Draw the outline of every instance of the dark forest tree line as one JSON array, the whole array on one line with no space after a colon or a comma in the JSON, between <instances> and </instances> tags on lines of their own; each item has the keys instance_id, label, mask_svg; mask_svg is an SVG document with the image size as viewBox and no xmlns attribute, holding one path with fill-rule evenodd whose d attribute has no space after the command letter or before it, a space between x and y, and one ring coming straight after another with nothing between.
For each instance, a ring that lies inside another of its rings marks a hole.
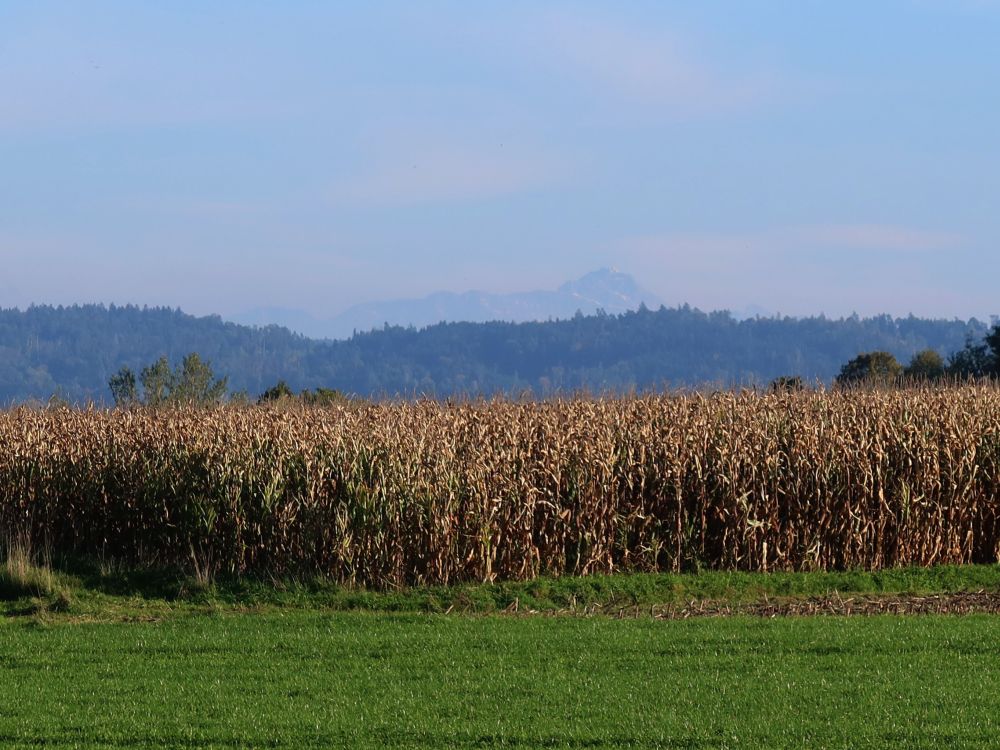
<instances>
[{"instance_id":1,"label":"dark forest tree line","mask_svg":"<svg viewBox=\"0 0 1000 750\"><path fill-rule=\"evenodd\" d=\"M918 351L905 367L888 351L863 352L843 365L835 381L838 385L926 383L948 378L955 380L1000 376L1000 323L980 342L968 339L964 348L951 354L947 361L936 351L929 349ZM138 390L135 374L126 366L110 379L109 386L116 404L122 406L141 404L152 406L187 404L203 405L220 403L226 396L226 378L216 380L208 362L203 362L195 352L185 357L180 367L171 371L167 358L163 357L142 370L139 380L142 385L142 395ZM257 404L285 404L328 405L343 402L346 397L335 389L319 387L314 390L304 389L297 394L283 378L258 396ZM802 390L807 386L801 376L780 376L771 382L770 389L775 392ZM237 394L236 399L248 400L244 394Z\"/></svg>"},{"instance_id":2,"label":"dark forest tree line","mask_svg":"<svg viewBox=\"0 0 1000 750\"><path fill-rule=\"evenodd\" d=\"M127 367L136 382L131 392L127 375L120 387L138 399L146 399L142 371L165 356L167 363L179 363L183 383L183 359L192 352L228 378L226 388L255 398L283 380L295 395L322 387L361 397L432 395L548 394L586 389L593 393L705 385L722 388L765 384L783 374L794 373L807 383L833 382L843 365L860 352L887 351L903 362L926 348L945 356L954 351L963 367L972 371L993 355L985 342L962 350L967 337L982 343L990 328L981 322L880 316L871 318L758 318L738 321L725 312L707 313L685 306L535 323L443 323L420 330L389 326L342 341L313 341L275 326L256 328L227 323L216 317L197 318L171 309L87 306L0 310L0 404L47 399L55 392L72 403L112 401L109 379ZM189 392L184 384L173 390L162 365L152 380L154 399Z\"/></svg>"}]
</instances>

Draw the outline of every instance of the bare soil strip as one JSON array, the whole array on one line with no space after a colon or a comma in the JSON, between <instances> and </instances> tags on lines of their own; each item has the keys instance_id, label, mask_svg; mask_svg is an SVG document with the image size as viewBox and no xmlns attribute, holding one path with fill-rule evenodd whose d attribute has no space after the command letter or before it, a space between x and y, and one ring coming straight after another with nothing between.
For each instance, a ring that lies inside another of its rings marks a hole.
<instances>
[{"instance_id":1,"label":"bare soil strip","mask_svg":"<svg viewBox=\"0 0 1000 750\"><path fill-rule=\"evenodd\" d=\"M695 618L746 616L766 618L789 617L947 614L958 615L985 614L1000 614L1000 591L980 590L976 591L919 595L913 594L874 594L842 596L835 592L827 596L771 598L739 603L717 600L695 600L682 604L633 605L624 607L617 605L595 605L573 606L560 610L541 611L520 607L517 600L504 610L504 614L526 616L577 616L602 615L625 619L648 617L665 620L679 620Z\"/></svg>"},{"instance_id":2,"label":"bare soil strip","mask_svg":"<svg viewBox=\"0 0 1000 750\"><path fill-rule=\"evenodd\" d=\"M964 615L981 613L1000 614L1000 591L983 591L925 595L863 595L844 598L836 594L829 596L804 599L773 599L741 604L707 601L694 601L684 605L657 605L639 614L651 614L656 619L685 619L695 617L721 617L737 615L747 615L765 618L796 616L854 616L944 614ZM635 608L619 612L622 617L634 615Z\"/></svg>"}]
</instances>

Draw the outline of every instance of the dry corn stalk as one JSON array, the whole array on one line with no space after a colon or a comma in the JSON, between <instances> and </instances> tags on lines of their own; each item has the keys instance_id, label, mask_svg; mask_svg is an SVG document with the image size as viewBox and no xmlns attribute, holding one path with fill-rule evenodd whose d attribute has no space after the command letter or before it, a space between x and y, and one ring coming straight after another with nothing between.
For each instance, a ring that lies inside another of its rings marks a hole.
<instances>
[{"instance_id":1,"label":"dry corn stalk","mask_svg":"<svg viewBox=\"0 0 1000 750\"><path fill-rule=\"evenodd\" d=\"M1000 389L986 385L904 390L759 394L672 395L523 402L500 401L351 404L325 409L225 408L211 410L112 411L20 408L0 413L0 539L23 535L60 553L82 553L130 563L190 566L193 549L218 572L274 574L310 573L360 585L385 586L633 570L680 570L697 566L745 570L863 568L996 561L1000 550Z\"/></svg>"}]
</instances>

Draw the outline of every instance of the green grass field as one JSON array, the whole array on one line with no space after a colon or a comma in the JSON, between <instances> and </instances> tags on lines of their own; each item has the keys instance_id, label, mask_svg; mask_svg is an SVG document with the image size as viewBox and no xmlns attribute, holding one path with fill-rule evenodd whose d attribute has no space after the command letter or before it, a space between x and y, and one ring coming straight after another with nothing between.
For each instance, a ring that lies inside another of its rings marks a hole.
<instances>
[{"instance_id":1,"label":"green grass field","mask_svg":"<svg viewBox=\"0 0 1000 750\"><path fill-rule=\"evenodd\" d=\"M862 573L642 575L559 579L386 592L355 592L319 582L220 581L208 586L164 572L106 571L86 567L13 569L0 569L0 747L520 747L529 748L902 747L1000 747L1000 616L990 615L653 619L647 608L707 599L735 606L768 598L1000 591L1000 566L947 567ZM520 615L499 614L516 604Z\"/></svg>"},{"instance_id":2,"label":"green grass field","mask_svg":"<svg viewBox=\"0 0 1000 750\"><path fill-rule=\"evenodd\" d=\"M263 614L186 615L155 623L78 623L6 620L0 627L0 745L6 747L567 747L1000 747L1000 617L978 616L657 620L566 617L456 616L298 610Z\"/></svg>"}]
</instances>

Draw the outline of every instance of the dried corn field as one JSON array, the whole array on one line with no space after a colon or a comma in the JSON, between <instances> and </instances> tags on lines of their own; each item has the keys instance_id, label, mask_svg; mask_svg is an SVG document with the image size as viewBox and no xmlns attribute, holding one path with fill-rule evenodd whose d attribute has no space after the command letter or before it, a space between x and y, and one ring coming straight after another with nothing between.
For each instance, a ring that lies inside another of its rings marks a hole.
<instances>
[{"instance_id":1,"label":"dried corn field","mask_svg":"<svg viewBox=\"0 0 1000 750\"><path fill-rule=\"evenodd\" d=\"M29 538L34 547L136 563L271 575L321 574L343 582L377 587L632 570L680 570L698 566L740 570L878 568L888 566L997 561L1000 543L1000 389L982 385L919 390L693 395L517 402L353 404L327 409L226 408L217 410L101 411L20 408L0 413L0 538Z\"/></svg>"}]
</instances>

